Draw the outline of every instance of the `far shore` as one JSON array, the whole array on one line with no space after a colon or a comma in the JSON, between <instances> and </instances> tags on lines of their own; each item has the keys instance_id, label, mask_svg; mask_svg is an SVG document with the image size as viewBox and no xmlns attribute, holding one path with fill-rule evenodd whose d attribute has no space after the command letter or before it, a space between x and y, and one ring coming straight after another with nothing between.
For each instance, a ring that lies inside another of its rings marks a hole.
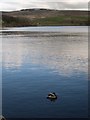
<instances>
[{"instance_id":1,"label":"far shore","mask_svg":"<svg viewBox=\"0 0 90 120\"><path fill-rule=\"evenodd\" d=\"M39 9L35 11L34 9L27 9L29 10L24 10L9 12L2 12L2 21L1 20L0 22L2 22L2 28L3 27L25 27L32 26L30 27L37 26L89 26L89 15L90 11L78 11L80 10L75 11L71 10L66 11L62 10L64 11L57 10L57 11L55 10Z\"/></svg>"}]
</instances>

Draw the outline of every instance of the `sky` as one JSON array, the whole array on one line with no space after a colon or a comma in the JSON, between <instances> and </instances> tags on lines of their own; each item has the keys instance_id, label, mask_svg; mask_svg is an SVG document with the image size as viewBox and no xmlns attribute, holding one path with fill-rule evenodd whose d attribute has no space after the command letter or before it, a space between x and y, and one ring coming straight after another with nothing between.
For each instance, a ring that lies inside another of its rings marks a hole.
<instances>
[{"instance_id":1,"label":"sky","mask_svg":"<svg viewBox=\"0 0 90 120\"><path fill-rule=\"evenodd\" d=\"M37 8L42 8L51 9L66 10L88 10L89 0L0 0L0 11L12 11L24 9Z\"/></svg>"}]
</instances>

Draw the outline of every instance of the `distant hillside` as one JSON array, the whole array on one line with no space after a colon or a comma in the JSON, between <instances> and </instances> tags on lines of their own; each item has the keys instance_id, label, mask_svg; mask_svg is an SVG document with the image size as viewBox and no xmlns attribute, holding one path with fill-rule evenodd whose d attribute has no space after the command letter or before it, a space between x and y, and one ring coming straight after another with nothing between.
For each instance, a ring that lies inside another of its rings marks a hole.
<instances>
[{"instance_id":1,"label":"distant hillside","mask_svg":"<svg viewBox=\"0 0 90 120\"><path fill-rule=\"evenodd\" d=\"M2 24L3 28L5 26L11 27L9 26L48 26L52 25L52 26L56 25L54 26L59 25L89 25L88 16L88 15L90 12L86 11L70 11L72 10L65 11L57 10L41 9L23 9L19 11L7 12L2 12Z\"/></svg>"}]
</instances>

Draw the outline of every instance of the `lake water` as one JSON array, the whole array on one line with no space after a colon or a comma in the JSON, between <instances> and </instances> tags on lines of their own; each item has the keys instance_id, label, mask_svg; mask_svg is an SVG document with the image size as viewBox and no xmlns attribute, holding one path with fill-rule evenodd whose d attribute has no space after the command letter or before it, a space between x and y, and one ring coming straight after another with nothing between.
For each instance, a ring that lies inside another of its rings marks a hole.
<instances>
[{"instance_id":1,"label":"lake water","mask_svg":"<svg viewBox=\"0 0 90 120\"><path fill-rule=\"evenodd\" d=\"M69 27L64 26L62 27L27 27L11 28L7 28L3 29L2 42L3 53L2 56L2 76L3 98L3 105L2 109L3 115L7 118L88 118L88 34L88 28L86 27L73 26ZM51 101L46 98L49 92L55 92L58 97L56 101Z\"/></svg>"}]
</instances>

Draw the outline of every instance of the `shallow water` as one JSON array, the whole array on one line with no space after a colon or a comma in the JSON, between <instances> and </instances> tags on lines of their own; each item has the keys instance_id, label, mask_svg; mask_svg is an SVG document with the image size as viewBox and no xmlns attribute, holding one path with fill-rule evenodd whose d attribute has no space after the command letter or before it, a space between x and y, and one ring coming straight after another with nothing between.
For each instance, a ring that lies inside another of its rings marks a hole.
<instances>
[{"instance_id":1,"label":"shallow water","mask_svg":"<svg viewBox=\"0 0 90 120\"><path fill-rule=\"evenodd\" d=\"M11 29L10 27L4 35L2 39L3 43L3 61L2 65L3 73L3 115L10 118L66 118L84 118L88 117L88 36L86 35L87 31L87 27L76 27L75 32L73 27L68 27L68 33L64 26L64 31L61 32L66 35L62 35L60 31L54 31L54 27L45 28L44 32L44 27L40 29L36 27L37 31L32 30L27 28L27 31L31 33L27 33L21 34L20 32L26 28L19 29L18 34L13 32L8 34L8 31L15 31L19 28ZM54 101L47 100L46 97L49 92L55 92L59 98ZM48 28L50 33L47 34ZM63 28L62 27L58 28L59 29ZM58 32L58 35L55 33ZM80 33L79 35L78 30ZM40 30L43 29L43 33L42 30Z\"/></svg>"}]
</instances>

